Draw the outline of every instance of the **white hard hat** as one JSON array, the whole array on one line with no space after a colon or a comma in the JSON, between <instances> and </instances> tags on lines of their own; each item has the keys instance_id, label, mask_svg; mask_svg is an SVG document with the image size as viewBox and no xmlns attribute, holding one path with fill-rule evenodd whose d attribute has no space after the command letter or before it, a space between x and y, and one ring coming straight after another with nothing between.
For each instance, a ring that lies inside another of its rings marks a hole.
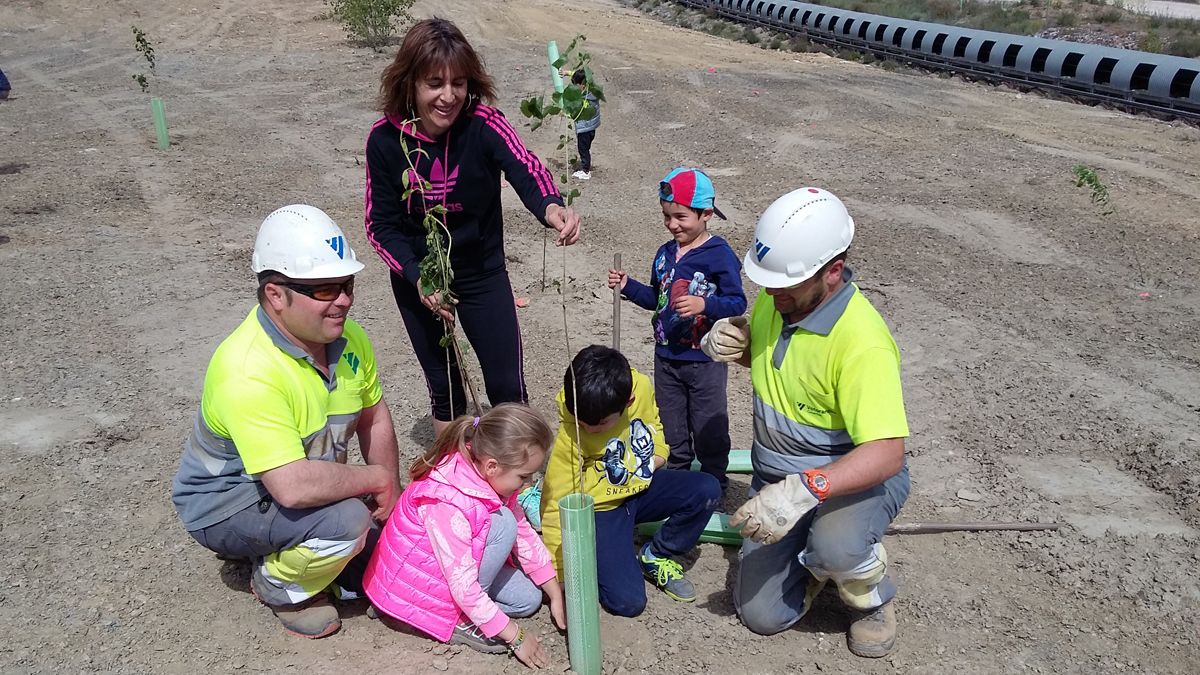
<instances>
[{"instance_id":1,"label":"white hard hat","mask_svg":"<svg viewBox=\"0 0 1200 675\"><path fill-rule=\"evenodd\" d=\"M322 210L308 205L296 204L279 208L267 216L259 228L252 259L252 268L255 273L271 270L294 279L322 279L348 276L359 272L363 267L339 226Z\"/></svg>"},{"instance_id":2,"label":"white hard hat","mask_svg":"<svg viewBox=\"0 0 1200 675\"><path fill-rule=\"evenodd\" d=\"M756 226L754 246L745 255L744 268L750 280L764 288L786 288L800 283L812 277L829 261L849 248L854 234L854 223L842 202L833 194L820 188L806 187L787 193L772 203L761 216Z\"/></svg>"}]
</instances>

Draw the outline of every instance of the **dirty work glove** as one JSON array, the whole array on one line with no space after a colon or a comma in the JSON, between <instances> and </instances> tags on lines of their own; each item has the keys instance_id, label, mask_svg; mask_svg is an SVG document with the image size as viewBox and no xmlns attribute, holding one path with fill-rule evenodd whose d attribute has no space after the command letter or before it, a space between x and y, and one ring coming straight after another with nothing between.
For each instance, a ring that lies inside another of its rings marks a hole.
<instances>
[{"instance_id":1,"label":"dirty work glove","mask_svg":"<svg viewBox=\"0 0 1200 675\"><path fill-rule=\"evenodd\" d=\"M718 363L736 361L741 358L749 344L748 318L741 316L719 319L704 337L701 342L702 352Z\"/></svg>"},{"instance_id":2,"label":"dirty work glove","mask_svg":"<svg viewBox=\"0 0 1200 675\"><path fill-rule=\"evenodd\" d=\"M785 536L797 523L804 516L818 505L819 500L807 487L803 476L791 473L783 480L765 487L737 510L729 521L732 526L740 527L742 536L764 544L773 544Z\"/></svg>"}]
</instances>

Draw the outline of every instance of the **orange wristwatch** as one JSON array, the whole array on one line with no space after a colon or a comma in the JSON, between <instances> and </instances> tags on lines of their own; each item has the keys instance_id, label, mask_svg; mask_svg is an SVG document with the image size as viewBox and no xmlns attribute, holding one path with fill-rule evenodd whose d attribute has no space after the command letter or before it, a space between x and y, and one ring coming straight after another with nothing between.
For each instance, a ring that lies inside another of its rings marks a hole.
<instances>
[{"instance_id":1,"label":"orange wristwatch","mask_svg":"<svg viewBox=\"0 0 1200 675\"><path fill-rule=\"evenodd\" d=\"M829 494L829 482L826 473L819 469L810 469L802 473L806 485L819 502L823 502Z\"/></svg>"}]
</instances>

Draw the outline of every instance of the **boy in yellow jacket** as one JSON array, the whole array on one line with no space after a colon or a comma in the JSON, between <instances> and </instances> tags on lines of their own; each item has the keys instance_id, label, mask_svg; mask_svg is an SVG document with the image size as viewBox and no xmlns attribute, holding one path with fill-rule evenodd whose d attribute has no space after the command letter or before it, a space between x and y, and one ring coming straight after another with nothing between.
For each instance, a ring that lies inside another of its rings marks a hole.
<instances>
[{"instance_id":1,"label":"boy in yellow jacket","mask_svg":"<svg viewBox=\"0 0 1200 675\"><path fill-rule=\"evenodd\" d=\"M647 602L643 576L678 602L694 602L695 590L673 558L693 548L723 494L718 480L708 473L663 469L668 453L650 379L631 367L621 352L595 344L580 351L564 375L564 387L557 397L560 425L546 471L541 504L543 538L562 576L562 539L558 501L568 493L580 490L594 497L598 584L601 606L615 615L634 617L642 612ZM637 524L667 519L665 525L639 550L635 550L634 531Z\"/></svg>"}]
</instances>

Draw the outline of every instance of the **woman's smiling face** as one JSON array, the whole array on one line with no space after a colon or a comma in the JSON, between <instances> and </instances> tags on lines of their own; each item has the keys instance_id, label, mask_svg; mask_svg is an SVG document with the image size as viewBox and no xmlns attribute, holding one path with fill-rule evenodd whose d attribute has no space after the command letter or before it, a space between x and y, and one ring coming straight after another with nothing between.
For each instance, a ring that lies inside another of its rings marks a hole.
<instances>
[{"instance_id":1,"label":"woman's smiling face","mask_svg":"<svg viewBox=\"0 0 1200 675\"><path fill-rule=\"evenodd\" d=\"M466 75L452 72L447 67L426 74L417 82L416 91L415 112L418 118L417 127L424 134L432 138L437 138L449 130L461 112L467 99L468 81Z\"/></svg>"}]
</instances>

